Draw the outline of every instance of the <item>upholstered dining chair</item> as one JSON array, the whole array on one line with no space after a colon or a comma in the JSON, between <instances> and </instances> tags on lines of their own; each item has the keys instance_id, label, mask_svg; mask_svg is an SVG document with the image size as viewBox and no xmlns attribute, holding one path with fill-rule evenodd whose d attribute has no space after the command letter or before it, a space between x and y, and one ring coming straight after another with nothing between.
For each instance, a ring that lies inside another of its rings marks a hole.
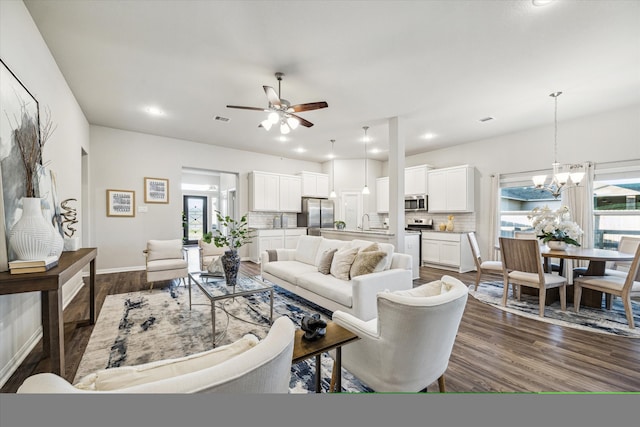
<instances>
[{"instance_id":1,"label":"upholstered dining chair","mask_svg":"<svg viewBox=\"0 0 640 427\"><path fill-rule=\"evenodd\" d=\"M613 275L622 277L626 277L632 263L632 261L617 261L612 263L612 265L605 269L605 275ZM617 251L625 253L634 253L639 245L640 247L640 237L622 236L618 246Z\"/></svg>"},{"instance_id":2,"label":"upholstered dining chair","mask_svg":"<svg viewBox=\"0 0 640 427\"><path fill-rule=\"evenodd\" d=\"M566 289L567 281L564 277L544 272L539 244L536 240L508 238L500 237L500 248L502 255L504 288L502 302L502 306L506 306L508 294L508 287L510 283L518 285L517 297L520 298L520 285L539 289L539 316L544 317L546 294L546 289L559 288L561 309L566 311Z\"/></svg>"},{"instance_id":3,"label":"upholstered dining chair","mask_svg":"<svg viewBox=\"0 0 640 427\"><path fill-rule=\"evenodd\" d=\"M481 277L484 274L496 274L501 275L503 270L502 261L482 261L480 249L475 232L469 232L467 235L476 267L476 275L474 291L477 291L480 283ZM514 288L514 295L515 293L515 286Z\"/></svg>"},{"instance_id":4,"label":"upholstered dining chair","mask_svg":"<svg viewBox=\"0 0 640 427\"><path fill-rule=\"evenodd\" d=\"M575 312L579 312L580 304L582 293L582 289L586 288L602 292L609 298L612 296L620 296L624 306L629 328L635 329L631 299L632 296L640 296L640 244L635 249L635 255L628 272L625 277L616 275L594 276L582 276L574 279L574 308ZM610 299L607 302L607 309L611 308Z\"/></svg>"},{"instance_id":5,"label":"upholstered dining chair","mask_svg":"<svg viewBox=\"0 0 640 427\"><path fill-rule=\"evenodd\" d=\"M146 277L152 290L154 282L167 280L180 279L183 283L188 273L188 262L186 258L187 251L184 248L181 239L173 239L169 240L148 240L146 248L142 251L145 256L146 268Z\"/></svg>"},{"instance_id":6,"label":"upholstered dining chair","mask_svg":"<svg viewBox=\"0 0 640 427\"><path fill-rule=\"evenodd\" d=\"M377 317L368 321L364 321L348 313L338 310L333 313L334 322L358 335L360 339L343 347L341 356L342 366L374 390L380 392L414 392L423 391L437 379L440 392L446 392L444 377L468 296L468 287L458 279L445 275L439 280L428 283L409 290L377 293Z\"/></svg>"}]
</instances>

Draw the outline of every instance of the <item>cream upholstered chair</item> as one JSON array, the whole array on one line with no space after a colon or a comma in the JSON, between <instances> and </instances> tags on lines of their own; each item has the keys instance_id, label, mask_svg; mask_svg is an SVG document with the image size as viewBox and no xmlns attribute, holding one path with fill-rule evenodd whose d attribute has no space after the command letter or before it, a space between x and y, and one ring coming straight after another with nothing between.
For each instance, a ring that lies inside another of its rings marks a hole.
<instances>
[{"instance_id":1,"label":"cream upholstered chair","mask_svg":"<svg viewBox=\"0 0 640 427\"><path fill-rule=\"evenodd\" d=\"M88 375L73 385L61 377L51 373L36 374L26 379L17 391L19 393L207 393L215 392L236 393L287 393L289 388L295 331L294 323L287 316L281 316L275 320L266 337L260 341L253 335L249 334L231 344L181 358L164 360L135 366L106 369Z\"/></svg>"},{"instance_id":2,"label":"cream upholstered chair","mask_svg":"<svg viewBox=\"0 0 640 427\"><path fill-rule=\"evenodd\" d=\"M445 275L439 280L425 284L409 290L389 292L381 292L377 294L377 318L365 321L343 311L336 311L332 314L334 322L358 335L360 339L342 347L342 366L374 390L381 392L414 392L426 390L427 386L438 380L440 392L446 391L444 377L468 296L468 287L457 279Z\"/></svg>"},{"instance_id":3,"label":"cream upholstered chair","mask_svg":"<svg viewBox=\"0 0 640 427\"><path fill-rule=\"evenodd\" d=\"M640 237L622 236L619 243L617 250L620 252L633 254L640 245ZM632 261L617 261L612 263L611 267L605 269L605 275L612 275L621 277L626 278L628 272L630 268Z\"/></svg>"},{"instance_id":4,"label":"cream upholstered chair","mask_svg":"<svg viewBox=\"0 0 640 427\"><path fill-rule=\"evenodd\" d=\"M204 242L201 238L198 241L199 265L201 271L206 271L211 262L220 257L229 248L225 247L217 247L213 242L209 243Z\"/></svg>"},{"instance_id":5,"label":"cream upholstered chair","mask_svg":"<svg viewBox=\"0 0 640 427\"><path fill-rule=\"evenodd\" d=\"M567 279L561 276L545 273L542 263L539 244L537 241L528 239L515 239L500 237L500 248L502 255L504 288L502 301L502 305L506 306L508 294L508 287L509 283L518 285L518 299L520 296L520 286L525 286L539 289L539 316L544 317L546 294L546 290L558 287L560 295L561 309L566 311L566 291Z\"/></svg>"},{"instance_id":6,"label":"cream upholstered chair","mask_svg":"<svg viewBox=\"0 0 640 427\"><path fill-rule=\"evenodd\" d=\"M479 245L474 231L467 234L476 267L476 277L474 290L477 291L479 286L482 274L492 273L501 275L503 269L502 262L498 261L482 261ZM514 295L515 293L515 286L514 288Z\"/></svg>"},{"instance_id":7,"label":"cream upholstered chair","mask_svg":"<svg viewBox=\"0 0 640 427\"><path fill-rule=\"evenodd\" d=\"M146 263L146 276L147 280L150 284L150 289L152 289L154 282L176 279L181 279L184 283L184 279L188 274L188 262L186 259L186 250L183 248L182 239L174 239L170 240L148 240L146 249L142 251L144 252Z\"/></svg>"},{"instance_id":8,"label":"cream upholstered chair","mask_svg":"<svg viewBox=\"0 0 640 427\"><path fill-rule=\"evenodd\" d=\"M623 302L628 323L630 329L635 329L631 300L631 296L640 296L640 244L635 249L635 255L628 272L625 277L613 275L597 276L584 276L574 279L574 310L578 313L582 294L582 288L586 288L603 292L609 297L609 295L621 297ZM607 308L610 308L610 299L607 302Z\"/></svg>"}]
</instances>

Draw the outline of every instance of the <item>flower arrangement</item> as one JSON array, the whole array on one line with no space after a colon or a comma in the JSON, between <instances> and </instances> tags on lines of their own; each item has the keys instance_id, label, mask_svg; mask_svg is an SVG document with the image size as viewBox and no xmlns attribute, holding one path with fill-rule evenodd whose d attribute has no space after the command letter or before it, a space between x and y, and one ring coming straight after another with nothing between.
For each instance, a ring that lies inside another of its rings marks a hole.
<instances>
[{"instance_id":1,"label":"flower arrangement","mask_svg":"<svg viewBox=\"0 0 640 427\"><path fill-rule=\"evenodd\" d=\"M227 228L227 234L225 235L220 229L216 230L217 234L215 237L212 232L205 233L203 236L203 241L210 244L213 238L213 240L216 247L227 247L233 251L250 242L249 230L248 229L247 214L243 215L240 220L236 220L227 215L223 217L219 211L216 211L217 219L222 227Z\"/></svg>"},{"instance_id":2,"label":"flower arrangement","mask_svg":"<svg viewBox=\"0 0 640 427\"><path fill-rule=\"evenodd\" d=\"M538 207L534 208L528 218L532 220L532 224L535 230L537 237L541 239L544 243L551 241L561 241L571 245L580 246L577 240L584 232L575 222L570 220L570 212L568 206L563 206L555 211L551 210L546 204L543 208Z\"/></svg>"}]
</instances>

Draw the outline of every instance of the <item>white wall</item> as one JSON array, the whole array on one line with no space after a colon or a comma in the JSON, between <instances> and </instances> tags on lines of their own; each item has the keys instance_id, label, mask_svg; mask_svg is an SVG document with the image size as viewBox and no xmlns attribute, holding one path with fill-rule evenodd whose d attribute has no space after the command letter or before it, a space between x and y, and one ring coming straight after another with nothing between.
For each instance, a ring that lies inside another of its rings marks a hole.
<instances>
[{"instance_id":1,"label":"white wall","mask_svg":"<svg viewBox=\"0 0 640 427\"><path fill-rule=\"evenodd\" d=\"M77 198L79 238L82 236L82 203L81 150L89 151L89 127L86 119L26 8L21 1L0 1L0 56L5 63L38 100L43 117L45 106L51 110L51 118L57 128L45 145L43 151L43 160L57 176L57 192L60 200ZM41 335L40 310L40 299L37 293L0 296L0 384L4 384L16 368L37 342ZM65 306L82 284L80 274L63 287L63 299Z\"/></svg>"},{"instance_id":2,"label":"white wall","mask_svg":"<svg viewBox=\"0 0 640 427\"><path fill-rule=\"evenodd\" d=\"M427 163L439 168L464 164L470 164L476 166L476 229L482 252L487 259L490 252L489 225L491 174L496 173L501 174L548 169L553 161L553 126L546 126L503 136L423 153L406 158L406 167ZM588 161L596 163L618 161L632 159L640 159L640 104L631 107L569 121L558 123L558 161L562 163L577 163ZM383 170L389 170L386 164Z\"/></svg>"},{"instance_id":3,"label":"white wall","mask_svg":"<svg viewBox=\"0 0 640 427\"><path fill-rule=\"evenodd\" d=\"M98 272L144 269L144 259L142 251L148 239L169 239L182 237L181 219L182 197L180 186L183 167L215 170L239 174L239 213L243 214L248 211L248 173L253 170L291 174L303 171L320 172L322 166L318 163L283 158L199 143L98 126L90 126L91 146L90 166L93 196L91 201L92 211L92 223L95 239L91 244L99 248L96 263ZM106 217L106 189L135 190L136 217ZM169 178L169 204L148 204L146 213L137 212L137 207L144 205L143 183L144 177ZM242 247L240 256L248 256L248 248Z\"/></svg>"}]
</instances>

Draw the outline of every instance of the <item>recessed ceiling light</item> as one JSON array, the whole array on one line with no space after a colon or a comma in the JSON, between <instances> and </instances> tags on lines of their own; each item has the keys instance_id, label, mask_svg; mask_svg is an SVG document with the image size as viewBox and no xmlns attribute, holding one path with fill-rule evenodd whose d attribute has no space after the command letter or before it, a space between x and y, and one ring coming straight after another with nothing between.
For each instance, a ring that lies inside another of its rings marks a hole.
<instances>
[{"instance_id":1,"label":"recessed ceiling light","mask_svg":"<svg viewBox=\"0 0 640 427\"><path fill-rule=\"evenodd\" d=\"M159 108L154 106L150 106L145 109L145 110L147 113L153 116L163 116L165 113Z\"/></svg>"},{"instance_id":2,"label":"recessed ceiling light","mask_svg":"<svg viewBox=\"0 0 640 427\"><path fill-rule=\"evenodd\" d=\"M279 141L282 142L287 142L288 140L288 138L286 136L282 135L281 134L278 138Z\"/></svg>"},{"instance_id":3,"label":"recessed ceiling light","mask_svg":"<svg viewBox=\"0 0 640 427\"><path fill-rule=\"evenodd\" d=\"M428 132L430 133L426 133L423 137L424 139L429 140L433 139L438 135Z\"/></svg>"},{"instance_id":4,"label":"recessed ceiling light","mask_svg":"<svg viewBox=\"0 0 640 427\"><path fill-rule=\"evenodd\" d=\"M335 154L330 153L327 157L330 159L332 159L336 158Z\"/></svg>"},{"instance_id":5,"label":"recessed ceiling light","mask_svg":"<svg viewBox=\"0 0 640 427\"><path fill-rule=\"evenodd\" d=\"M555 0L532 0L532 4L535 6L544 6L549 4L553 2Z\"/></svg>"},{"instance_id":6,"label":"recessed ceiling light","mask_svg":"<svg viewBox=\"0 0 640 427\"><path fill-rule=\"evenodd\" d=\"M379 153L380 151L380 149L376 148L374 148L370 150L370 153L375 154Z\"/></svg>"},{"instance_id":7,"label":"recessed ceiling light","mask_svg":"<svg viewBox=\"0 0 640 427\"><path fill-rule=\"evenodd\" d=\"M298 153L303 153L307 151L302 147L299 147L294 150Z\"/></svg>"}]
</instances>

